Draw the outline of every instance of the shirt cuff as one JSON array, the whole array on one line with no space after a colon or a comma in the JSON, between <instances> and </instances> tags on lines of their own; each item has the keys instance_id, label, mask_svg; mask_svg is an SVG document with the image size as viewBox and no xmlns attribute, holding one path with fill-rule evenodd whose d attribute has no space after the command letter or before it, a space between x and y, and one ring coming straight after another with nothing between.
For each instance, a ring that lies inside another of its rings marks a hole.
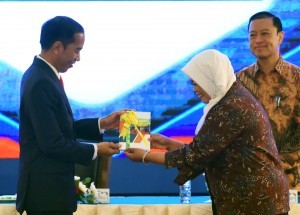
<instances>
[{"instance_id":1,"label":"shirt cuff","mask_svg":"<svg viewBox=\"0 0 300 215\"><path fill-rule=\"evenodd\" d=\"M98 149L97 144L93 144L94 148L94 154L92 160L95 160L97 157L97 153Z\"/></svg>"},{"instance_id":2,"label":"shirt cuff","mask_svg":"<svg viewBox=\"0 0 300 215\"><path fill-rule=\"evenodd\" d=\"M98 126L100 134L103 134L105 130L106 129L101 129L100 121L101 119L100 117L98 120Z\"/></svg>"}]
</instances>

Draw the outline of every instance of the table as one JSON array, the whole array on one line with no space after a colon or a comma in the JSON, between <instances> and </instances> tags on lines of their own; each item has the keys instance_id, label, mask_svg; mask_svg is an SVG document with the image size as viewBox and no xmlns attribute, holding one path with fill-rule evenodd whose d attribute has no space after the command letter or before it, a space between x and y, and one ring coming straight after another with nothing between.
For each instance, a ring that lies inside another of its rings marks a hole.
<instances>
[{"instance_id":1,"label":"table","mask_svg":"<svg viewBox=\"0 0 300 215\"><path fill-rule=\"evenodd\" d=\"M191 204L179 204L179 197L171 196L135 196L133 197L110 197L110 204L89 205L79 204L77 210L73 215L210 215L212 214L210 198L207 196L192 196ZM13 203L2 203L0 206L0 215L19 215L16 211L15 204ZM290 204L291 209L289 215L300 215L300 204Z\"/></svg>"}]
</instances>

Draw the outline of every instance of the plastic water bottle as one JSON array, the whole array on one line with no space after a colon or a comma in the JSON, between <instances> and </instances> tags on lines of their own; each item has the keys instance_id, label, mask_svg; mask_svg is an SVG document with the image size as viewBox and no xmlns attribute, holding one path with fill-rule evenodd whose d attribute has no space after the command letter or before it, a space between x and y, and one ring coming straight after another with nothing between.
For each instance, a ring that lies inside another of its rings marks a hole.
<instances>
[{"instance_id":1,"label":"plastic water bottle","mask_svg":"<svg viewBox=\"0 0 300 215\"><path fill-rule=\"evenodd\" d=\"M180 203L187 204L189 204L191 199L191 182L189 179L187 182L179 187L180 191Z\"/></svg>"}]
</instances>

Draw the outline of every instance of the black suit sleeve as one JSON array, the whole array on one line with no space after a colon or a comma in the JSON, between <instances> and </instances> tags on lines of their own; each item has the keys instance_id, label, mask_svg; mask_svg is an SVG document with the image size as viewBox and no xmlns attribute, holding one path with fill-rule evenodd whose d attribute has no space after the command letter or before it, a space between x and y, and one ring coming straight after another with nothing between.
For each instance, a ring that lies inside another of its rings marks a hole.
<instances>
[{"instance_id":1,"label":"black suit sleeve","mask_svg":"<svg viewBox=\"0 0 300 215\"><path fill-rule=\"evenodd\" d=\"M103 140L103 136L104 135L100 134L98 123L98 118L91 118L89 119L83 119L75 121L74 128L75 126L76 139L84 140L86 141L99 142Z\"/></svg>"}]
</instances>

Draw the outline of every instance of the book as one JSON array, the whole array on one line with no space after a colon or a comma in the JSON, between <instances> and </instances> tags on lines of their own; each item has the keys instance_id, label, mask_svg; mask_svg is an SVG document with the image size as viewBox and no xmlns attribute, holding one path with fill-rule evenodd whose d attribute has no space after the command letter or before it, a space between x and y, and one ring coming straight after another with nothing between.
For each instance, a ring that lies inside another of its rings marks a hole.
<instances>
[{"instance_id":1,"label":"book","mask_svg":"<svg viewBox=\"0 0 300 215\"><path fill-rule=\"evenodd\" d=\"M128 148L141 148L146 150L150 150L150 141L149 143L150 134L151 126L150 128L151 122L151 113L149 112L128 111L124 117L122 114L119 127L120 132L119 141L121 145L121 146L120 150L124 150Z\"/></svg>"}]
</instances>

